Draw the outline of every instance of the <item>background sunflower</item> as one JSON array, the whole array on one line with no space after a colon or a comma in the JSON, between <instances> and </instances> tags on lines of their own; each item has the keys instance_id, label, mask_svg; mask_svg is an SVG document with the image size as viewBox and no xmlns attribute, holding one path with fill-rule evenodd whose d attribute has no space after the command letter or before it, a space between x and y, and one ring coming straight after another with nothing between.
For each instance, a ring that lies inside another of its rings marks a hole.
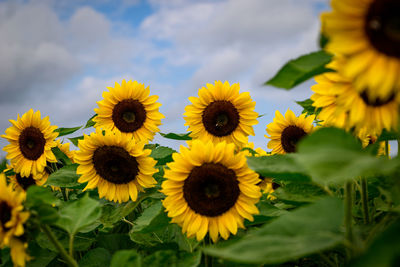
<instances>
[{"instance_id":1,"label":"background sunflower","mask_svg":"<svg viewBox=\"0 0 400 267\"><path fill-rule=\"evenodd\" d=\"M57 146L54 140L58 135L58 133L53 131L58 127L56 126L51 126L48 117L41 119L40 111L35 112L31 109L20 118L19 114L17 120L10 120L13 126L8 128L2 137L7 139L11 143L2 149L7 152L6 158L10 160L15 169L15 173L19 173L23 176L28 178L31 173L35 175L43 172L46 165L46 161L52 162L56 162L56 158L50 148Z\"/></svg>"},{"instance_id":2,"label":"background sunflower","mask_svg":"<svg viewBox=\"0 0 400 267\"><path fill-rule=\"evenodd\" d=\"M240 85L234 83L231 87L228 82L215 81L215 85L211 84L206 84L207 88L203 87L198 91L199 97L189 97L191 105L186 106L184 116L186 122L185 125L189 126L188 131L191 131L190 137L201 139L205 141L211 140L215 142L227 141L241 147L248 142L247 135L255 135L252 126L258 123L257 119L258 115L254 110L256 103L252 101L248 92L239 93Z\"/></svg>"},{"instance_id":3,"label":"background sunflower","mask_svg":"<svg viewBox=\"0 0 400 267\"><path fill-rule=\"evenodd\" d=\"M245 155L242 151L235 155L235 145L224 142L216 144L210 141L206 143L200 140L194 140L190 149L181 146L180 153L173 154L174 162L169 163L164 176L167 180L162 183L162 192L168 197L162 202L172 222L181 225L183 233L187 233L188 237L196 236L197 240L201 240L208 232L213 242L217 241L219 235L226 240L231 233L236 234L239 227L244 228L243 219L253 220L252 214L259 214L255 204L261 196L260 189L256 184L260 181L257 174L247 167Z\"/></svg>"},{"instance_id":4,"label":"background sunflower","mask_svg":"<svg viewBox=\"0 0 400 267\"><path fill-rule=\"evenodd\" d=\"M144 149L144 142L136 143L118 132L114 133L107 131L103 134L101 129L95 129L97 130L89 135L84 135L84 139L79 141L79 150L75 152L75 160L79 165L76 172L82 176L77 180L81 183L88 183L84 190L98 188L100 198L104 197L111 201L120 202L126 202L131 198L133 202L137 199L138 191L144 188L154 187L156 182L152 176L158 171L154 168L156 161L149 156L152 150Z\"/></svg>"},{"instance_id":5,"label":"background sunflower","mask_svg":"<svg viewBox=\"0 0 400 267\"><path fill-rule=\"evenodd\" d=\"M121 133L123 137L132 138L143 141L152 140L155 133L159 131L158 125L161 125L161 120L165 117L158 111L161 104L157 102L158 96L154 95L150 96L150 92L149 87L145 88L144 84L140 84L136 81L132 82L131 80L127 82L123 80L120 86L116 81L115 87L106 87L110 90L103 92L103 100L97 102L100 107L94 109L97 115L93 120L97 123L94 127L98 127Z\"/></svg>"}]
</instances>

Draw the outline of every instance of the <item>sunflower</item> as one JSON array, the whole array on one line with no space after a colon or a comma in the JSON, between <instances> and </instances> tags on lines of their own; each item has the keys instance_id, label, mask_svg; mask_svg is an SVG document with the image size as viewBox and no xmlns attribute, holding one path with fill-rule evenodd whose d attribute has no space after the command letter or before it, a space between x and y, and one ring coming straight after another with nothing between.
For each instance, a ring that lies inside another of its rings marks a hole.
<instances>
[{"instance_id":1,"label":"sunflower","mask_svg":"<svg viewBox=\"0 0 400 267\"><path fill-rule=\"evenodd\" d=\"M28 246L29 245L18 238L12 237L10 240L10 252L14 267L25 267L26 265L26 261L30 261L32 259L26 252L26 250Z\"/></svg>"},{"instance_id":2,"label":"sunflower","mask_svg":"<svg viewBox=\"0 0 400 267\"><path fill-rule=\"evenodd\" d=\"M23 225L27 220L29 216L29 212L24 212L23 209L22 202L24 198L24 195L17 191L13 191L11 185L7 185L5 175L6 174L2 173L0 175L0 249L4 246L10 246L10 242L11 238L16 237L23 235L24 231Z\"/></svg>"},{"instance_id":3,"label":"sunflower","mask_svg":"<svg viewBox=\"0 0 400 267\"><path fill-rule=\"evenodd\" d=\"M31 175L27 177L21 176L20 172L15 174L16 175L9 176L10 182L12 186L13 190L26 192L29 187L33 185L42 186L47 180L48 175L45 174L45 171L44 173L33 175L32 173Z\"/></svg>"},{"instance_id":4,"label":"sunflower","mask_svg":"<svg viewBox=\"0 0 400 267\"><path fill-rule=\"evenodd\" d=\"M89 135L84 135L84 139L79 141L78 146L80 150L75 152L75 162L80 164L77 169L77 173L82 175L77 182L83 183L88 182L84 190L89 189L98 188L100 198L104 197L111 201L126 202L131 198L133 202L137 199L138 191L145 187L147 188L155 186L156 182L152 175L158 171L154 168L156 161L149 156L152 150L144 149L144 142L135 143L130 139L117 132L105 131L104 136L102 130L98 129Z\"/></svg>"},{"instance_id":5,"label":"sunflower","mask_svg":"<svg viewBox=\"0 0 400 267\"><path fill-rule=\"evenodd\" d=\"M150 92L149 87L145 88L144 84L140 84L136 81L132 82L131 80L127 82L123 80L121 86L116 82L114 87L106 87L110 90L103 93L103 100L97 102L99 107L94 109L97 115L92 120L96 122L95 127L99 127L121 133L124 138L126 138L144 141L152 140L155 133L159 131L158 125L161 125L161 120L165 117L158 111L161 104L157 102L158 96L156 95L149 96Z\"/></svg>"},{"instance_id":6,"label":"sunflower","mask_svg":"<svg viewBox=\"0 0 400 267\"><path fill-rule=\"evenodd\" d=\"M210 141L206 143L199 139L192 141L192 145L189 149L181 145L180 154L173 153L173 162L166 164L169 168L165 170L165 180L162 184L162 191L166 196L163 204L168 214L172 218L171 222L176 223L182 227L182 232L187 234L189 238L195 236L200 242L208 232L213 242L217 241L219 235L226 240L231 233L236 235L238 227L244 228L243 219L253 220L252 214L258 214L258 210L255 205L261 196L260 189L256 184L260 182L257 174L247 167L245 153L241 152L235 154L235 145L224 141L216 144Z\"/></svg>"},{"instance_id":7,"label":"sunflower","mask_svg":"<svg viewBox=\"0 0 400 267\"><path fill-rule=\"evenodd\" d=\"M357 136L361 141L364 148L371 144L372 144L376 143L378 139L378 135L375 133L371 133L369 132L364 128L357 133ZM384 141L380 141L382 142L379 142L379 147L377 152L377 156L385 156L386 154L386 145ZM388 152L390 152L390 146L388 143Z\"/></svg>"},{"instance_id":8,"label":"sunflower","mask_svg":"<svg viewBox=\"0 0 400 267\"><path fill-rule=\"evenodd\" d=\"M295 115L292 111L288 109L284 117L277 109L275 116L272 123L268 124L266 130L269 135L265 135L265 137L271 139L268 143L267 147L272 150L271 154L282 154L295 152L297 143L314 129L313 123L315 116L313 115L306 117L306 114L304 113L297 117Z\"/></svg>"},{"instance_id":9,"label":"sunflower","mask_svg":"<svg viewBox=\"0 0 400 267\"><path fill-rule=\"evenodd\" d=\"M355 127L356 133L364 128L367 132L379 135L384 127L388 130L396 129L398 121L398 115L400 100L400 92L393 92L390 97L384 100L379 98L375 98L371 97L368 90L360 91L356 89L353 82L349 79L340 74L340 69L346 61L342 58L332 63L330 67L338 72L327 73L316 77L317 84L310 88L316 93L310 98L314 101L313 106L323 108L318 118L324 120L326 124L348 129Z\"/></svg>"},{"instance_id":10,"label":"sunflower","mask_svg":"<svg viewBox=\"0 0 400 267\"><path fill-rule=\"evenodd\" d=\"M241 147L248 142L247 135L255 135L252 126L258 123L257 119L258 115L254 110L256 104L252 100L248 92L239 93L240 87L238 83L231 85L227 82L216 81L215 85L209 84L199 90L199 97L188 97L192 104L186 106L184 115L186 121L185 125L189 126L188 131L191 131L190 137L201 139L205 141L211 140L215 142L227 141Z\"/></svg>"},{"instance_id":11,"label":"sunflower","mask_svg":"<svg viewBox=\"0 0 400 267\"><path fill-rule=\"evenodd\" d=\"M368 93L374 101L377 97L382 101L386 101L391 98L394 90L400 90L400 26L399 19L400 1L396 0L331 0L333 11L322 15L322 19L323 31L329 39L327 50L334 53L343 55L348 59L343 69L342 74L354 80L357 90L363 91L368 87Z\"/></svg>"},{"instance_id":12,"label":"sunflower","mask_svg":"<svg viewBox=\"0 0 400 267\"><path fill-rule=\"evenodd\" d=\"M58 133L53 131L58 127L56 126L51 126L48 117L41 119L40 111L35 112L31 109L20 118L19 114L17 120L10 120L13 126L9 127L2 136L8 140L11 143L2 149L7 152L6 158L10 160L15 169L15 173L19 173L25 177L29 177L31 173L35 175L43 172L46 165L46 161L52 162L56 162L56 159L50 148L57 146L54 140L57 137Z\"/></svg>"}]
</instances>

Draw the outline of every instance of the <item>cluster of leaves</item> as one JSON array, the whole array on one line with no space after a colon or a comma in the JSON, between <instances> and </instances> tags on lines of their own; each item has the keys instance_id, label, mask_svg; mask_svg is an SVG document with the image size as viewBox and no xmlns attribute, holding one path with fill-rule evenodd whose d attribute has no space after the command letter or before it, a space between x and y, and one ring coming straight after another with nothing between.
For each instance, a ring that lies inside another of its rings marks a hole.
<instances>
[{"instance_id":1,"label":"cluster of leaves","mask_svg":"<svg viewBox=\"0 0 400 267\"><path fill-rule=\"evenodd\" d=\"M202 242L187 238L176 224L171 224L161 203L164 197L159 191L163 177L165 165L172 160L173 149L156 144L150 144L145 147L152 150L151 156L156 160L159 171L154 176L158 183L156 187L140 194L137 201L120 204L109 202L99 198L96 190L82 191L84 185L78 183L77 167L59 148L52 149L58 160L58 169L49 176L46 187L29 187L25 204L31 215L26 227L24 239L28 241L28 252L32 259L27 266L207 266L259 266L264 264L306 266L340 266L346 264L353 266L393 266L399 260L400 250L400 181L398 177L400 166L400 158L377 157L378 143L363 149L359 141L345 131L332 128L323 128L303 139L298 145L298 152L293 154L258 157L248 157L248 166L264 177L272 177L280 186L274 193L277 199L272 201L263 196L257 205L260 213L254 217L254 221L245 221L246 228L226 241L221 240L216 244L210 244L208 237ZM291 61L281 69L276 76L267 83L276 86L291 88L315 75L329 70L324 67L331 57L323 52L316 52ZM84 127L58 128L59 136L71 135L79 129L93 127L92 117ZM8 249L1 249L0 266L12 266ZM163 137L178 140L191 140L188 134L166 133ZM311 99L299 103L309 115L319 111L313 109ZM397 133L384 132L378 140L385 141L399 138ZM67 138L76 145L82 136ZM52 191L50 186L60 187L62 191ZM5 168L5 161L0 166Z\"/></svg>"}]
</instances>

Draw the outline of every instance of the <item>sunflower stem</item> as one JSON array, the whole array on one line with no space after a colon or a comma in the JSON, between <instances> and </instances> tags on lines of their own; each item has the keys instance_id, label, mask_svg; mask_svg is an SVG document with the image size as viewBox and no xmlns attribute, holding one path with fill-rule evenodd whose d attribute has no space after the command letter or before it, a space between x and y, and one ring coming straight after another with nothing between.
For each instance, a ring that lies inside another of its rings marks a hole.
<instances>
[{"instance_id":1,"label":"sunflower stem","mask_svg":"<svg viewBox=\"0 0 400 267\"><path fill-rule=\"evenodd\" d=\"M353 244L353 240L352 215L352 204L353 200L352 193L353 185L351 181L347 181L345 185L345 208L344 206L345 212L344 224L345 226L345 234L346 240L350 245L351 248ZM348 248L348 256L351 257L353 253L352 254L352 249Z\"/></svg>"},{"instance_id":2,"label":"sunflower stem","mask_svg":"<svg viewBox=\"0 0 400 267\"><path fill-rule=\"evenodd\" d=\"M78 265L76 261L70 256L68 254L66 251L57 239L51 229L48 225L41 225L41 228L42 230L57 249L59 252L61 256L66 262L68 266L73 267L78 267Z\"/></svg>"},{"instance_id":3,"label":"sunflower stem","mask_svg":"<svg viewBox=\"0 0 400 267\"><path fill-rule=\"evenodd\" d=\"M63 197L64 201L68 201L68 197L66 191L66 189L65 188L61 188L61 190Z\"/></svg>"},{"instance_id":4,"label":"sunflower stem","mask_svg":"<svg viewBox=\"0 0 400 267\"><path fill-rule=\"evenodd\" d=\"M389 158L389 142L387 139L385 142L385 156Z\"/></svg>"},{"instance_id":5,"label":"sunflower stem","mask_svg":"<svg viewBox=\"0 0 400 267\"><path fill-rule=\"evenodd\" d=\"M73 253L74 253L73 249L74 241L74 235L72 235L74 234L70 235L69 244L69 253L70 257L74 258L73 257Z\"/></svg>"},{"instance_id":6,"label":"sunflower stem","mask_svg":"<svg viewBox=\"0 0 400 267\"><path fill-rule=\"evenodd\" d=\"M365 177L361 177L361 197L363 210L364 220L364 224L369 224L370 219L368 218L370 217L369 215L368 196L367 181Z\"/></svg>"}]
</instances>

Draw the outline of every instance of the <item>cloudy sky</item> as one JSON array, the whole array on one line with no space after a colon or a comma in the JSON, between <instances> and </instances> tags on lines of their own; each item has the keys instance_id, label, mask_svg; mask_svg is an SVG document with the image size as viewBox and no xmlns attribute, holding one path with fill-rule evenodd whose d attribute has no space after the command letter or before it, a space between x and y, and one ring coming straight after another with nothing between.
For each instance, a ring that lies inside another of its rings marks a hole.
<instances>
[{"instance_id":1,"label":"cloudy sky","mask_svg":"<svg viewBox=\"0 0 400 267\"><path fill-rule=\"evenodd\" d=\"M196 96L199 88L217 80L240 83L241 91L249 91L253 99L257 101L256 112L266 115L259 119L259 123L255 128L256 136L249 139L266 150L265 126L272 121L276 109L285 112L289 107L299 114L301 109L294 101L307 99L311 94L312 80L291 91L286 91L262 86L287 60L318 49L319 15L321 11L328 10L328 0L223 0L219 1L203 0L58 0L0 1L0 133L10 126L8 119L16 119L18 113L22 115L31 108L49 116L51 123L63 127L72 127L84 124L94 113L97 101L101 100L102 91L123 79L133 79L150 86L151 93L158 95L162 104L161 111L166 117L161 128L162 132L186 132L182 115L189 96ZM154 141L177 148L177 143L158 137ZM0 148L8 143L4 140L0 140Z\"/></svg>"}]
</instances>

